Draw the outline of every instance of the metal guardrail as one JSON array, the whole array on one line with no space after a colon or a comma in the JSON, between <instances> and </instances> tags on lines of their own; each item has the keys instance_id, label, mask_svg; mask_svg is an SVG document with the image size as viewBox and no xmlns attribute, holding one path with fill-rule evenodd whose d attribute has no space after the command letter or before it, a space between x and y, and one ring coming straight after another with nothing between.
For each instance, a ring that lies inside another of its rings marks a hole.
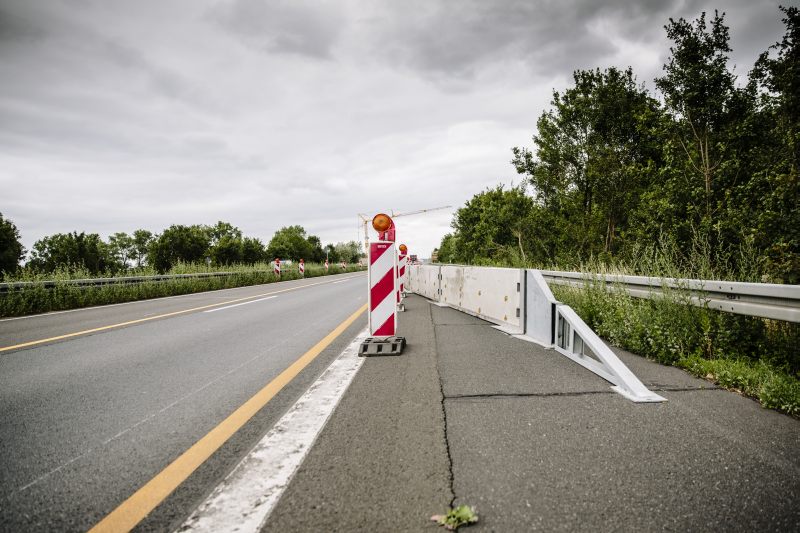
<instances>
[{"instance_id":1,"label":"metal guardrail","mask_svg":"<svg viewBox=\"0 0 800 533\"><path fill-rule=\"evenodd\" d=\"M623 290L633 297L642 298L662 297L665 291L674 290L687 294L689 303L701 307L737 314L794 322L800 322L800 285L789 285L672 278L662 278L541 270L542 275L549 283L577 287L583 287L587 283L602 282L611 290Z\"/></svg>"},{"instance_id":2,"label":"metal guardrail","mask_svg":"<svg viewBox=\"0 0 800 533\"><path fill-rule=\"evenodd\" d=\"M54 280L23 282L0 283L0 293L8 292L12 290L20 290L39 286L50 289L60 285L69 285L81 287L87 287L122 284L133 284L151 282L159 282L182 279L221 277L230 276L240 274L265 273L273 272L270 270L262 271L238 272L215 272L188 274L160 275L146 276L130 276L124 277L77 279L73 280Z\"/></svg>"}]
</instances>

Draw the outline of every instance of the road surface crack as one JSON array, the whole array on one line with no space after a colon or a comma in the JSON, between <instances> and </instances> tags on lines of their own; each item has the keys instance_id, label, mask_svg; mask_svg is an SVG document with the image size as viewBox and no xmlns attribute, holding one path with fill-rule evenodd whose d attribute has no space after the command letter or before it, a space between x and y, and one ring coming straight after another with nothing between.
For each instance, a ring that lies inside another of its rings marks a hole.
<instances>
[{"instance_id":1,"label":"road surface crack","mask_svg":"<svg viewBox=\"0 0 800 533\"><path fill-rule=\"evenodd\" d=\"M433 320L433 316L432 305L429 305L429 312L433 326L434 342L434 354L441 401L441 408L443 419L444 443L447 457L448 480L451 498L448 507L453 508L456 500L456 496L454 486L454 480L453 461L448 433L448 428L447 413L445 403L446 397L444 393L444 388L438 350L438 340L437 331L438 327Z\"/></svg>"}]
</instances>

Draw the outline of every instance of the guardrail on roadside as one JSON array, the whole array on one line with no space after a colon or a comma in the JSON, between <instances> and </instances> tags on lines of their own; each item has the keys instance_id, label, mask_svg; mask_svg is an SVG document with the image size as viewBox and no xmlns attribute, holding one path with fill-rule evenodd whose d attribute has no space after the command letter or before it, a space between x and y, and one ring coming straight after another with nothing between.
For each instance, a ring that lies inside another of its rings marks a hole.
<instances>
[{"instance_id":1,"label":"guardrail on roadside","mask_svg":"<svg viewBox=\"0 0 800 533\"><path fill-rule=\"evenodd\" d=\"M663 278L541 270L543 277L552 284L580 287L597 282L604 283L609 290L622 290L636 298L651 298L663 296L665 290L679 291L687 294L688 302L696 306L737 314L793 322L800 322L800 285L789 285L672 278Z\"/></svg>"},{"instance_id":2,"label":"guardrail on roadside","mask_svg":"<svg viewBox=\"0 0 800 533\"><path fill-rule=\"evenodd\" d=\"M57 286L69 285L81 287L86 287L121 284L131 284L151 282L158 282L182 279L221 277L242 274L241 272L210 272L208 273L182 274L166 275L140 276L135 276L104 278L95 278L68 280L48 280L42 281L20 282L0 283L0 293L35 287L53 288ZM253 271L248 273L268 273L272 271Z\"/></svg>"},{"instance_id":3,"label":"guardrail on roadside","mask_svg":"<svg viewBox=\"0 0 800 533\"><path fill-rule=\"evenodd\" d=\"M271 274L273 270L257 270L259 271L235 272L215 272L184 274L115 277L66 280L54 280L0 283L0 293L5 293L14 290L21 290L29 288L40 287L50 289L61 286L91 287L109 285L119 285L167 281L185 279L193 279L255 274Z\"/></svg>"}]
</instances>

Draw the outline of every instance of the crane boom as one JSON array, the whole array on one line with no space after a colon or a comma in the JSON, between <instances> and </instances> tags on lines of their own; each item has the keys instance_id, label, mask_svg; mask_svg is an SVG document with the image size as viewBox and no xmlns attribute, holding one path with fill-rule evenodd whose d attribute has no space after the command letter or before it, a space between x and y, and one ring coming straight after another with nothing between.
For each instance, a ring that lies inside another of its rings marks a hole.
<instances>
[{"instance_id":1,"label":"crane boom","mask_svg":"<svg viewBox=\"0 0 800 533\"><path fill-rule=\"evenodd\" d=\"M427 212L450 208L453 206L448 205L444 206L418 210L402 213L396 213L392 210L391 214L392 218L403 216L415 215Z\"/></svg>"}]
</instances>

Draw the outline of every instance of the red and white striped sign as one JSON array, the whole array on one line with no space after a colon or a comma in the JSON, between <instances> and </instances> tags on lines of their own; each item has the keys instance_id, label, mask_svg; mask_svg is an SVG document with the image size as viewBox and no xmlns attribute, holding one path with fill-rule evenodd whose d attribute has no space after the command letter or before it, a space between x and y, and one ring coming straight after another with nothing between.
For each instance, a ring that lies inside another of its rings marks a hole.
<instances>
[{"instance_id":1,"label":"red and white striped sign","mask_svg":"<svg viewBox=\"0 0 800 533\"><path fill-rule=\"evenodd\" d=\"M305 269L304 260L302 259L300 259L299 264L299 272L301 276L304 276Z\"/></svg>"},{"instance_id":2,"label":"red and white striped sign","mask_svg":"<svg viewBox=\"0 0 800 533\"><path fill-rule=\"evenodd\" d=\"M274 262L274 273L279 276L280 276L281 272L280 263L280 259L278 258L276 258Z\"/></svg>"},{"instance_id":3,"label":"red and white striped sign","mask_svg":"<svg viewBox=\"0 0 800 533\"><path fill-rule=\"evenodd\" d=\"M407 255L401 252L398 259L398 283L397 302L399 303L404 297L404 280L406 273Z\"/></svg>"},{"instance_id":4,"label":"red and white striped sign","mask_svg":"<svg viewBox=\"0 0 800 533\"><path fill-rule=\"evenodd\" d=\"M393 242L379 242L370 242L369 255L369 268L368 272L369 284L369 331L371 336L392 336L396 334L397 321L395 295L396 291L396 248Z\"/></svg>"}]
</instances>

